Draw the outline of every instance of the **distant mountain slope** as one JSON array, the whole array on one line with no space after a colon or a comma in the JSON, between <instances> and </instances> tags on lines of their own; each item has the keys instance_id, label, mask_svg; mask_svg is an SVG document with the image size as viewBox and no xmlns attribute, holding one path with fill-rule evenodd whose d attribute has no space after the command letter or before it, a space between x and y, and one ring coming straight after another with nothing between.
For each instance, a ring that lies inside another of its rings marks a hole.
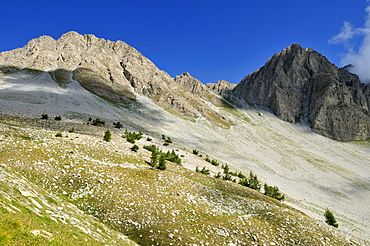
<instances>
[{"instance_id":1,"label":"distant mountain slope","mask_svg":"<svg viewBox=\"0 0 370 246\"><path fill-rule=\"evenodd\" d=\"M338 68L317 52L311 49L303 49L298 43L293 45L276 54L260 69L244 78L232 91L235 96L244 100L249 103L256 104L269 107L279 118L292 123L298 121L301 117L310 123L313 131L328 137L339 140L352 140L366 139L370 137L370 86L361 83L358 77L344 69Z\"/></svg>"},{"instance_id":2,"label":"distant mountain slope","mask_svg":"<svg viewBox=\"0 0 370 246\"><path fill-rule=\"evenodd\" d=\"M4 74L13 72L23 69L42 72L47 71L56 82L63 88L67 87L72 81L76 81L86 89L100 96L116 102L128 103L136 99L136 92L152 99L161 106L175 111L191 118L205 117L217 124L222 125L229 124L228 120L213 110L196 95L188 91L178 84L165 72L159 69L149 60L132 47L121 41L115 42L98 38L93 35L81 35L75 32L70 32L63 35L57 40L45 35L30 41L22 48L0 53L0 71Z\"/></svg>"}]
</instances>

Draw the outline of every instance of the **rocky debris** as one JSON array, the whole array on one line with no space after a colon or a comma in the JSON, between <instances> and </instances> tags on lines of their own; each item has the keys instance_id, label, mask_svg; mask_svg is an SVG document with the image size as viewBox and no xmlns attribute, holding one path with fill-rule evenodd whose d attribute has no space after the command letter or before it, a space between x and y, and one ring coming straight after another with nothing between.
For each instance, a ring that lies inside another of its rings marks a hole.
<instances>
[{"instance_id":1,"label":"rocky debris","mask_svg":"<svg viewBox=\"0 0 370 246\"><path fill-rule=\"evenodd\" d=\"M231 91L233 95L250 103L269 107L277 116L283 120L293 123L297 122L301 117L310 123L313 131L328 137L339 140L362 140L370 137L370 86L361 83L358 77L344 69L338 68L319 53L309 48L305 49L296 43L280 52L274 55L262 68L247 76Z\"/></svg>"},{"instance_id":2,"label":"rocky debris","mask_svg":"<svg viewBox=\"0 0 370 246\"><path fill-rule=\"evenodd\" d=\"M46 70L53 80L57 82L62 88L67 86L74 80L86 89L102 97L116 102L129 103L137 98L136 93L141 94L153 99L156 103L163 107L172 109L188 117L197 118L203 116L211 120L215 117L224 121L220 116L195 94L188 91L178 84L165 72L157 68L150 60L146 58L135 49L122 41L115 42L98 38L93 35L81 35L72 31L63 35L57 40L45 35L30 41L22 48L0 53L0 70L2 74L14 72L25 69L36 74Z\"/></svg>"},{"instance_id":3,"label":"rocky debris","mask_svg":"<svg viewBox=\"0 0 370 246\"><path fill-rule=\"evenodd\" d=\"M33 230L29 231L35 236L39 236L47 238L52 238L53 234L47 231L43 230Z\"/></svg>"}]
</instances>

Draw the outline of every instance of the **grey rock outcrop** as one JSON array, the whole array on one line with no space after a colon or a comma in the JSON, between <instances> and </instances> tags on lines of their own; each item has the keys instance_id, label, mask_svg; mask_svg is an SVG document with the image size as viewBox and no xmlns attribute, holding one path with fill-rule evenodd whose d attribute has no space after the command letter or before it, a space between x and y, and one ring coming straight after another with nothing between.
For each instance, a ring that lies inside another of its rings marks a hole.
<instances>
[{"instance_id":1,"label":"grey rock outcrop","mask_svg":"<svg viewBox=\"0 0 370 246\"><path fill-rule=\"evenodd\" d=\"M209 91L207 87L200 81L192 76L187 72L185 73L184 73L175 77L175 81L182 86L191 92L196 94L199 95L209 94Z\"/></svg>"},{"instance_id":2,"label":"grey rock outcrop","mask_svg":"<svg viewBox=\"0 0 370 246\"><path fill-rule=\"evenodd\" d=\"M310 123L313 131L328 137L339 140L354 140L366 139L370 137L370 90L369 86L362 84L357 76L342 68L338 68L319 53L309 48L305 49L298 44L293 45L274 55L262 68L247 76L231 91L233 95L249 103L268 106L280 119L293 123L302 117Z\"/></svg>"},{"instance_id":3,"label":"grey rock outcrop","mask_svg":"<svg viewBox=\"0 0 370 246\"><path fill-rule=\"evenodd\" d=\"M235 89L236 84L234 84L230 83L225 80L220 80L216 83L207 83L206 85L208 88L209 89L215 93L225 98L228 98L230 93L231 92L234 87Z\"/></svg>"},{"instance_id":4,"label":"grey rock outcrop","mask_svg":"<svg viewBox=\"0 0 370 246\"><path fill-rule=\"evenodd\" d=\"M197 79L192 76L187 72L180 75L176 76L174 80L180 85L191 93L196 95L203 99L204 101L208 101L217 106L223 105L226 103L222 97L211 90L207 86ZM221 115L218 113L210 111L208 108L204 108L200 111L209 118L213 118L216 124L219 119L227 124L225 125L231 124L235 123L230 119Z\"/></svg>"},{"instance_id":5,"label":"grey rock outcrop","mask_svg":"<svg viewBox=\"0 0 370 246\"><path fill-rule=\"evenodd\" d=\"M177 83L165 72L157 68L154 64L135 49L122 41L115 42L98 38L93 35L81 35L76 32L68 32L56 40L48 36L43 36L29 41L27 45L22 48L0 53L0 70L2 74L24 69L49 72L50 76L63 88L74 80L88 90L104 98L118 102L129 103L136 99L137 94L145 95L162 107L172 109L186 116L195 118L203 116L211 120L218 118L217 122L224 122L223 117L213 110L200 98Z\"/></svg>"}]
</instances>

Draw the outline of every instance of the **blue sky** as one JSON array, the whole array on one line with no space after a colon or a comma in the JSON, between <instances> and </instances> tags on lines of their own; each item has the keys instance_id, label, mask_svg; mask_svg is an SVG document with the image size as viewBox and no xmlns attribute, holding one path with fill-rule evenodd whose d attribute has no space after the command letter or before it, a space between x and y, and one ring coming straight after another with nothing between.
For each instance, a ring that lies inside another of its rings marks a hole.
<instances>
[{"instance_id":1,"label":"blue sky","mask_svg":"<svg viewBox=\"0 0 370 246\"><path fill-rule=\"evenodd\" d=\"M287 0L283 1L271 0L252 1L244 0L215 1L201 0L171 0L143 1L139 0L103 1L68 1L43 1L39 0L27 1L0 1L2 12L0 16L0 52L24 46L31 39L47 34L57 39L64 33L74 30L82 34L93 34L101 38L124 41L134 47L151 60L161 69L173 76L188 72L205 83L224 79L230 82L237 83L246 75L261 67L275 53L296 42L303 46L312 48L324 55L332 62L339 66L346 62L349 53L356 54L366 34L361 32L369 15L365 10L370 3L365 0ZM343 28L346 22L354 35L333 41L333 37L341 33L346 34Z\"/></svg>"}]
</instances>

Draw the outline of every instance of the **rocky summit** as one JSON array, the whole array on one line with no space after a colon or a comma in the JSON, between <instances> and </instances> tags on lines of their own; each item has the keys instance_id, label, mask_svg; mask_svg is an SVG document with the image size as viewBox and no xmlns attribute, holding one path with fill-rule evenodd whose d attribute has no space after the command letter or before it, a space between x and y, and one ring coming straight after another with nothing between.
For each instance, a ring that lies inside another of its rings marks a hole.
<instances>
[{"instance_id":1,"label":"rocky summit","mask_svg":"<svg viewBox=\"0 0 370 246\"><path fill-rule=\"evenodd\" d=\"M293 123L303 119L309 123L313 131L322 135L339 140L358 140L370 138L370 87L360 82L359 77L343 68L338 68L319 53L309 48L305 49L298 44L293 45L274 55L262 68L247 76L233 89L232 94L250 103L268 107L281 119Z\"/></svg>"},{"instance_id":2,"label":"rocky summit","mask_svg":"<svg viewBox=\"0 0 370 246\"><path fill-rule=\"evenodd\" d=\"M27 45L21 48L6 52L0 53L0 72L4 74L25 69L35 71L47 71L50 75L61 87L65 87L73 81L77 82L86 89L102 97L113 101L127 104L136 99L136 93L149 97L162 106L191 118L205 117L218 124L227 124L228 120L213 110L195 95L178 84L165 72L157 68L154 64L135 49L122 41L115 42L95 37L94 35L81 35L76 32L72 31L63 35L57 40L45 35L29 41Z\"/></svg>"}]
</instances>

